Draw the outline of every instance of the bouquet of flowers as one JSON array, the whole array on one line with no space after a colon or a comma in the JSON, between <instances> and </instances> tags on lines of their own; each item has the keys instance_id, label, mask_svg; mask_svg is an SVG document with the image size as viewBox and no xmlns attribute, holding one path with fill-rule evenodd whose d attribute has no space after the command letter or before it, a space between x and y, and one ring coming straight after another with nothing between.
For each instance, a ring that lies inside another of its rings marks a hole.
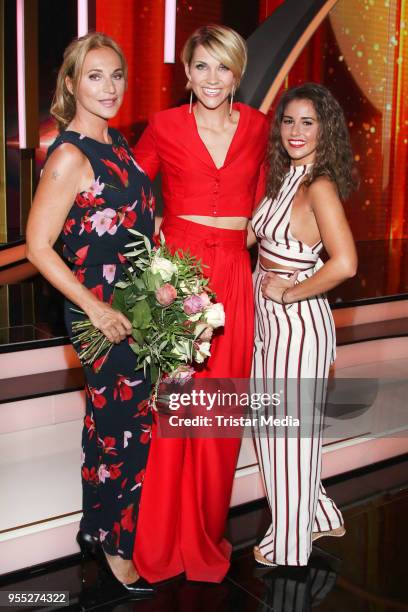
<instances>
[{"instance_id":1,"label":"bouquet of flowers","mask_svg":"<svg viewBox=\"0 0 408 612\"><path fill-rule=\"evenodd\" d=\"M132 323L130 346L136 357L135 370L143 367L145 372L149 367L152 382L157 388L161 380L180 382L190 379L194 371L193 363L201 364L209 356L213 330L224 325L225 319L223 304L214 302L215 295L208 288L208 280L203 275L201 262L187 252L171 254L161 233L159 246L153 248L147 237L133 229L128 229L138 240L126 245L132 249L124 255L129 263L124 266L124 277L115 285L112 306L123 313ZM113 344L88 320L73 322L73 342L79 346L79 358L84 365L91 365L102 356L106 358ZM99 368L103 366L104 358L99 360Z\"/></svg>"}]
</instances>

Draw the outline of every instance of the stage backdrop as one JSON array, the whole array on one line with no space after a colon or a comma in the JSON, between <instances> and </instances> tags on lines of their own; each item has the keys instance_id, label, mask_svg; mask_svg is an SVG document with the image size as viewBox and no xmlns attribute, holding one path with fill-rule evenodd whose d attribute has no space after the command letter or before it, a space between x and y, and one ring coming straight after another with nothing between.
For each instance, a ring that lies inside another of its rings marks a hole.
<instances>
[{"instance_id":1,"label":"stage backdrop","mask_svg":"<svg viewBox=\"0 0 408 612\"><path fill-rule=\"evenodd\" d=\"M331 301L340 305L353 301L408 294L407 182L408 110L404 102L408 97L407 0L389 0L382 2L363 0L339 0L308 42L284 80L283 88L308 80L320 82L329 87L338 98L346 114L361 182L360 190L345 203L347 215L358 243L359 257L359 274L330 294ZM283 0L264 0L242 3L226 0L178 0L177 5L175 42L176 63L164 64L165 0L88 0L90 26L115 37L123 48L129 61L129 85L124 105L114 123L133 143L137 141L151 113L182 103L186 99L184 70L178 58L187 36L198 26L213 22L225 24L237 29L246 39L282 4ZM76 1L32 0L29 6L38 5L36 24L27 24L30 36L35 38L38 49L38 95L40 107L39 148L20 152L17 107L16 28L16 1L0 2L4 39L2 60L4 93L0 113L6 138L5 156L6 184L0 183L0 244L22 240L30 201L30 186L34 187L45 158L47 148L57 134L48 114L57 72L64 48L78 32ZM0 326L39 323L52 334L64 332L57 297L50 287L37 278L23 283L11 282L0 291L2 305ZM35 163L30 165L30 155Z\"/></svg>"}]
</instances>

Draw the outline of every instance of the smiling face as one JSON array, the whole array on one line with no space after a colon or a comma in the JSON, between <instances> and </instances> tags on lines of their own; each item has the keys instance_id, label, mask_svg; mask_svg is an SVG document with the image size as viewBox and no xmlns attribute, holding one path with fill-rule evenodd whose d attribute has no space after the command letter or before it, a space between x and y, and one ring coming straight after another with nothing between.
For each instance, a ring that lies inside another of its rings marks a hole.
<instances>
[{"instance_id":1,"label":"smiling face","mask_svg":"<svg viewBox=\"0 0 408 612\"><path fill-rule=\"evenodd\" d=\"M186 64L185 67L186 74L192 89L198 100L207 108L212 109L217 108L227 100L235 84L235 78L231 70L224 65L207 51L202 45L198 45L195 50L190 65Z\"/></svg>"},{"instance_id":2,"label":"smiling face","mask_svg":"<svg viewBox=\"0 0 408 612\"><path fill-rule=\"evenodd\" d=\"M313 104L310 100L304 99L295 99L288 103L284 110L280 130L282 144L292 161L292 165L301 165L315 162L316 150L318 145L319 131L319 124L316 112Z\"/></svg>"},{"instance_id":3,"label":"smiling face","mask_svg":"<svg viewBox=\"0 0 408 612\"><path fill-rule=\"evenodd\" d=\"M75 92L76 112L87 117L94 116L107 120L115 116L121 106L126 85L120 57L112 48L102 47L88 52L83 63L81 75ZM73 83L67 76L66 83L69 91L73 92Z\"/></svg>"}]
</instances>

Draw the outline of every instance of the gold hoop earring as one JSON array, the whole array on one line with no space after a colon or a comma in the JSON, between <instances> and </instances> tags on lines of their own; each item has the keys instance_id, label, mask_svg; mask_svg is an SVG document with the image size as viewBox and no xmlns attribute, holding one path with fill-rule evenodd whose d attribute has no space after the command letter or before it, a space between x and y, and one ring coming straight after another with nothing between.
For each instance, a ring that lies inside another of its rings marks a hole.
<instances>
[{"instance_id":1,"label":"gold hoop earring","mask_svg":"<svg viewBox=\"0 0 408 612\"><path fill-rule=\"evenodd\" d=\"M229 113L230 117L232 115L233 105L233 100L235 92L235 88L233 85L231 92L230 105L229 109Z\"/></svg>"},{"instance_id":2,"label":"gold hoop earring","mask_svg":"<svg viewBox=\"0 0 408 612\"><path fill-rule=\"evenodd\" d=\"M189 110L189 114L193 113L192 112L193 96L193 92L191 89L190 94Z\"/></svg>"}]
</instances>

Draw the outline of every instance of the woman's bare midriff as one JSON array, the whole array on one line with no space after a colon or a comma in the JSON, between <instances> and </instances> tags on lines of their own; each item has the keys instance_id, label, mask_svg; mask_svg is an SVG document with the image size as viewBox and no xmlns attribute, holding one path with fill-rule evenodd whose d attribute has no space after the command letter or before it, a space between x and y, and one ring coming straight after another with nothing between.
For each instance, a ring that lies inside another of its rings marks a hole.
<instances>
[{"instance_id":1,"label":"woman's bare midriff","mask_svg":"<svg viewBox=\"0 0 408 612\"><path fill-rule=\"evenodd\" d=\"M247 228L248 218L244 217L212 217L208 216L188 215L179 215L179 218L189 221L220 229L243 230Z\"/></svg>"},{"instance_id":2,"label":"woman's bare midriff","mask_svg":"<svg viewBox=\"0 0 408 612\"><path fill-rule=\"evenodd\" d=\"M295 272L297 270L296 269L283 266L277 263L271 261L260 255L259 259L261 264L264 268L276 269L280 269L283 271L291 272Z\"/></svg>"}]
</instances>

